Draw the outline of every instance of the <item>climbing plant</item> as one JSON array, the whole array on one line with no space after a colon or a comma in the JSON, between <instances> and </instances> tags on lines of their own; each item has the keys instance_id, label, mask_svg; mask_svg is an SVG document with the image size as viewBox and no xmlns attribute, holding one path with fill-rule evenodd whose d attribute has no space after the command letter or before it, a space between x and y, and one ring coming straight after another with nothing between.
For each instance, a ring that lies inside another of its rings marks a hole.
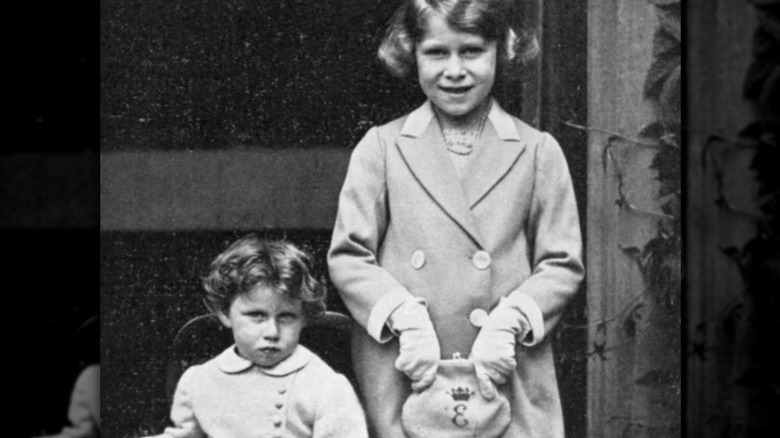
<instances>
[{"instance_id":1,"label":"climbing plant","mask_svg":"<svg viewBox=\"0 0 780 438\"><path fill-rule=\"evenodd\" d=\"M722 382L718 392L728 395L729 403L720 403L711 420L720 423L723 436L769 436L779 430L777 413L780 409L780 362L767 346L776 344L775 334L780 332L780 247L780 185L778 137L780 126L780 8L779 0L751 0L758 20L752 42L752 57L743 81L743 97L751 108L750 121L732 138L712 134L703 150L702 162L708 166L704 169L715 178L717 193L714 206L729 220L737 219L752 224L753 234L742 243L719 246L721 254L737 266L743 289L735 294L735 298L712 317L695 322L695 335L688 344L689 356L702 363L714 360L710 352L719 347L726 347L735 359L732 372L735 378ZM717 160L718 153L751 155L748 171L736 177L726 178L727 174L737 173L731 160ZM708 335L710 326L716 326L723 335L715 341ZM744 193L746 188L754 188L748 199L734 199L734 192Z\"/></svg>"}]
</instances>

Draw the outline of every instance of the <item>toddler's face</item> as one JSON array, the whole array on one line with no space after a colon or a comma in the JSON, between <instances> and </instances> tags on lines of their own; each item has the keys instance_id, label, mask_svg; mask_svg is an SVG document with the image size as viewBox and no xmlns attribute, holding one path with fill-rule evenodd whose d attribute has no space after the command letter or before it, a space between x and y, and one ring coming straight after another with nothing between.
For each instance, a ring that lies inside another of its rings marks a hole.
<instances>
[{"instance_id":1,"label":"toddler's face","mask_svg":"<svg viewBox=\"0 0 780 438\"><path fill-rule=\"evenodd\" d=\"M250 293L238 295L234 300L227 314L220 312L219 317L223 324L231 329L237 346L239 355L261 367L272 367L291 355L298 343L300 334L305 324L302 300L292 300L264 286L257 286Z\"/></svg>"},{"instance_id":2,"label":"toddler's face","mask_svg":"<svg viewBox=\"0 0 780 438\"><path fill-rule=\"evenodd\" d=\"M441 110L448 115L455 117L467 115L476 109L490 93L495 80L497 43L493 41L488 41L478 35L461 32L451 27L440 14L432 14L428 19L426 32L416 46L415 51L419 81L422 90L431 101Z\"/></svg>"}]
</instances>

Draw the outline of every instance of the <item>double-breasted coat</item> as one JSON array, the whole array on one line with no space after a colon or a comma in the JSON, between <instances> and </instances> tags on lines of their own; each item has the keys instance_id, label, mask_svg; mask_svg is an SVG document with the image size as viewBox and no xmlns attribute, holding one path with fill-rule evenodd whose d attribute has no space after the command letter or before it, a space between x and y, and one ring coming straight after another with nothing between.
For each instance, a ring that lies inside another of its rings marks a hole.
<instances>
[{"instance_id":1,"label":"double-breasted coat","mask_svg":"<svg viewBox=\"0 0 780 438\"><path fill-rule=\"evenodd\" d=\"M389 315L410 296L425 297L444 360L456 353L467 358L478 332L479 312L489 312L502 297L525 314L533 331L516 348L517 372L500 388L510 401L513 416L505 437L563 437L563 421L550 340L545 336L557 322L565 306L578 289L584 273L581 257L582 246L576 202L566 161L556 139L505 113L494 100L480 140L459 176L447 151L429 100L408 115L369 130L353 151L341 194L328 260L330 277L358 324L353 336L353 363L373 437L404 437L400 420L401 408L410 391L410 381L393 366L398 353L398 342L386 326Z\"/></svg>"}]
</instances>

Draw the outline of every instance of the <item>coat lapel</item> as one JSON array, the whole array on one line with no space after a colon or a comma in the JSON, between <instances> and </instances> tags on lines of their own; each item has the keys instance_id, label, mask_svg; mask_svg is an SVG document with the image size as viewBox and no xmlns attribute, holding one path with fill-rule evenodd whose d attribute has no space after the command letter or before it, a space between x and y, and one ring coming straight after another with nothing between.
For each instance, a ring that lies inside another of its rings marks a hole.
<instances>
[{"instance_id":1,"label":"coat lapel","mask_svg":"<svg viewBox=\"0 0 780 438\"><path fill-rule=\"evenodd\" d=\"M517 131L517 127L511 117L499 107L494 99L489 117L490 123L486 124L481 138L470 163L466 166L463 177L463 186L471 209L486 196L511 169L525 150L525 144L521 139Z\"/></svg>"},{"instance_id":2,"label":"coat lapel","mask_svg":"<svg viewBox=\"0 0 780 438\"><path fill-rule=\"evenodd\" d=\"M463 228L478 245L482 246L482 240L470 211L468 203L459 179L445 149L439 126L433 114L429 101L408 116L397 142L398 148L408 167L420 183L439 206L456 222Z\"/></svg>"}]
</instances>

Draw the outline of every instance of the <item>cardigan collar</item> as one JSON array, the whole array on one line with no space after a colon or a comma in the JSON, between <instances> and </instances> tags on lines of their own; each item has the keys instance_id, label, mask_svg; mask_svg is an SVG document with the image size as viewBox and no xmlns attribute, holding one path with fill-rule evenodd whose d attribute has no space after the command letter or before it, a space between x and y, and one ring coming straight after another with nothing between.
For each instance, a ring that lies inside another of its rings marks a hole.
<instances>
[{"instance_id":1,"label":"cardigan collar","mask_svg":"<svg viewBox=\"0 0 780 438\"><path fill-rule=\"evenodd\" d=\"M235 344L222 352L216 359L217 365L220 370L228 374L240 373L249 369L254 368L267 375L279 377L287 375L297 371L306 366L312 358L313 354L310 350L299 344L290 356L277 364L273 367L267 368L257 366L250 361L238 355L236 351L236 346Z\"/></svg>"},{"instance_id":2,"label":"cardigan collar","mask_svg":"<svg viewBox=\"0 0 780 438\"><path fill-rule=\"evenodd\" d=\"M401 135L416 138L420 137L428 127L435 114L430 100L426 100L426 102L408 115L401 130ZM496 132L498 138L502 140L512 140L519 141L520 137L517 128L510 115L503 110L495 99L491 97L492 103L488 118Z\"/></svg>"}]
</instances>

